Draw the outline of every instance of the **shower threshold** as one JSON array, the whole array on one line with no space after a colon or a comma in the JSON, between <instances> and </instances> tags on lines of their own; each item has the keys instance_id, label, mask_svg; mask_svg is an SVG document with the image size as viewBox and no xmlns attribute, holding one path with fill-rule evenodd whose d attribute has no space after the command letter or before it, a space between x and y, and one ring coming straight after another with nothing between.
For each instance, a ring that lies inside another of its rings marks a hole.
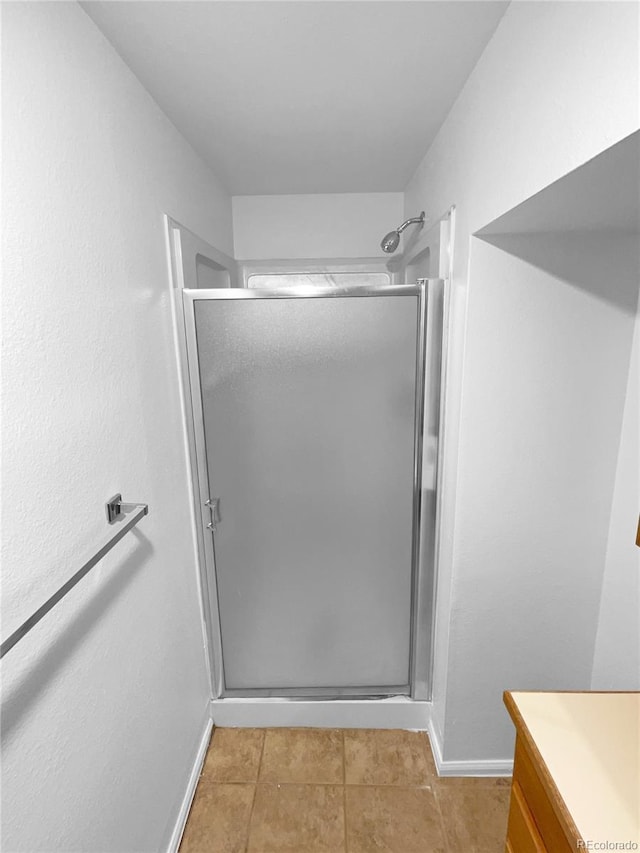
<instances>
[{"instance_id":1,"label":"shower threshold","mask_svg":"<svg viewBox=\"0 0 640 853\"><path fill-rule=\"evenodd\" d=\"M211 701L211 714L214 725L224 727L282 727L372 728L407 729L427 730L430 722L432 702L413 699L407 695L379 696L372 697L345 698L307 697L303 698L285 697L227 697Z\"/></svg>"}]
</instances>

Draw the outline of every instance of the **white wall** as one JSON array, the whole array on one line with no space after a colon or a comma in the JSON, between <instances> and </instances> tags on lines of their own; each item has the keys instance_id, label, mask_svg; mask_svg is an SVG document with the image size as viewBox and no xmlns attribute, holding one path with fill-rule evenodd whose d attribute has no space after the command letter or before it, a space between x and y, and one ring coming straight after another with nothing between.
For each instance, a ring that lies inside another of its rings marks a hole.
<instances>
[{"instance_id":1,"label":"white wall","mask_svg":"<svg viewBox=\"0 0 640 853\"><path fill-rule=\"evenodd\" d=\"M477 287L469 252L472 234L506 211L638 128L638 6L630 3L587 2L511 4L435 140L406 189L405 216L423 208L430 219L455 204L456 220L445 441L447 465L443 482L443 522L439 576L434 687L434 726L443 738L445 760L508 758L511 750L500 704L476 695L482 672L499 681L491 664L495 649L490 643L480 656L465 657L475 638L474 599L474 546L478 540L485 541L483 582L498 600L514 554L503 549L499 535L490 540L482 529L487 517L481 507L461 506L462 495L479 495L476 468L456 465L459 433L464 447L474 433L477 410L467 404L474 359L483 357L481 352L465 350L465 324L471 340L490 342L496 332L513 323L516 306L497 288L480 293L467 305L467 296ZM491 475L506 484L492 506L496 524L508 524L513 494L505 467L513 462L509 454ZM501 643L509 643L507 626L520 615L526 622L532 617L527 595L519 598L518 611L508 618L502 607L491 617L504 622ZM564 533L558 529L529 540L528 547L550 549L563 541ZM469 714L473 711L479 723L472 728L478 737L469 753ZM543 485L534 478L533 491ZM491 407L489 397L480 406ZM513 686L504 677L502 687Z\"/></svg>"},{"instance_id":2,"label":"white wall","mask_svg":"<svg viewBox=\"0 0 640 853\"><path fill-rule=\"evenodd\" d=\"M463 427L460 440L456 551L453 581L447 712L454 715L448 723L458 759L510 758L514 730L502 706L503 689L590 689L591 676L618 450L638 294L638 238L574 233L511 235L472 241L471 283L465 353ZM633 544L634 527L628 529L628 543Z\"/></svg>"},{"instance_id":3,"label":"white wall","mask_svg":"<svg viewBox=\"0 0 640 853\"><path fill-rule=\"evenodd\" d=\"M634 541L640 503L640 313L636 316L634 341L630 361L626 399L617 464L596 642L591 687L597 690L640 689L640 551Z\"/></svg>"},{"instance_id":4,"label":"white wall","mask_svg":"<svg viewBox=\"0 0 640 853\"><path fill-rule=\"evenodd\" d=\"M349 258L387 257L380 248L380 241L386 233L398 227L403 219L403 193L346 193L340 194L248 196L233 196L233 217L235 256L237 260Z\"/></svg>"},{"instance_id":5,"label":"white wall","mask_svg":"<svg viewBox=\"0 0 640 853\"><path fill-rule=\"evenodd\" d=\"M2 662L3 700L2 742L3 848L8 851L149 851L166 848L205 722L209 694L198 599L186 462L171 318L163 214L168 213L230 255L232 251L231 203L213 176L154 103L79 6L67 3L2 4L4 156L3 171L3 450L3 638L38 606L111 534L104 515L104 501L119 490L126 500L148 501L151 513Z\"/></svg>"}]
</instances>

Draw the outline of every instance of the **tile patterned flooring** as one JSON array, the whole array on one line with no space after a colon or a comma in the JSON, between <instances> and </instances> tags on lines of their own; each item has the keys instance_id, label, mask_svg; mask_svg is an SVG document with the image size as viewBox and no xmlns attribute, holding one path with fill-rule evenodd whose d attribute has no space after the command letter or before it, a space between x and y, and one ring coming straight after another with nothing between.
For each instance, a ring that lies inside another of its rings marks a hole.
<instances>
[{"instance_id":1,"label":"tile patterned flooring","mask_svg":"<svg viewBox=\"0 0 640 853\"><path fill-rule=\"evenodd\" d=\"M424 733L389 730L271 729L215 729L181 844L180 853L392 853L504 853L511 779L438 778L427 737Z\"/></svg>"}]
</instances>

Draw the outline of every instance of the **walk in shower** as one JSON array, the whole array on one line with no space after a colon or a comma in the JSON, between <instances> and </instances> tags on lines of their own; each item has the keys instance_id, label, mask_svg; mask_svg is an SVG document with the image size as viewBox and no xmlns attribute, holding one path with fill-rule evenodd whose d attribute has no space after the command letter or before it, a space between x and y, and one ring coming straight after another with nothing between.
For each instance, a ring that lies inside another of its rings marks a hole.
<instances>
[{"instance_id":1,"label":"walk in shower","mask_svg":"<svg viewBox=\"0 0 640 853\"><path fill-rule=\"evenodd\" d=\"M188 381L194 484L212 665L216 697L266 697L329 699L398 696L429 698L435 506L435 480L425 482L422 460L424 447L434 448L426 432L437 438L437 418L424 407L439 408L440 330L442 324L443 282L432 281L396 286L183 289L177 295Z\"/></svg>"}]
</instances>

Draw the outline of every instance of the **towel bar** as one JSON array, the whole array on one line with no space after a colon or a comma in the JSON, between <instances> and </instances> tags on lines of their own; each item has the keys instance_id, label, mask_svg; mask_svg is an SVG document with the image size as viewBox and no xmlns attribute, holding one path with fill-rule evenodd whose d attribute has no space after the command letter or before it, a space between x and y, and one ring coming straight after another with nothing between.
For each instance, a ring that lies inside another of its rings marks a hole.
<instances>
[{"instance_id":1,"label":"towel bar","mask_svg":"<svg viewBox=\"0 0 640 853\"><path fill-rule=\"evenodd\" d=\"M123 503L119 494L109 500L106 505L107 511L107 517L110 523L125 515L127 510L135 510L135 514L98 550L94 556L90 559L37 610L0 645L0 660L12 648L114 547L149 511L147 504L127 504Z\"/></svg>"}]
</instances>

